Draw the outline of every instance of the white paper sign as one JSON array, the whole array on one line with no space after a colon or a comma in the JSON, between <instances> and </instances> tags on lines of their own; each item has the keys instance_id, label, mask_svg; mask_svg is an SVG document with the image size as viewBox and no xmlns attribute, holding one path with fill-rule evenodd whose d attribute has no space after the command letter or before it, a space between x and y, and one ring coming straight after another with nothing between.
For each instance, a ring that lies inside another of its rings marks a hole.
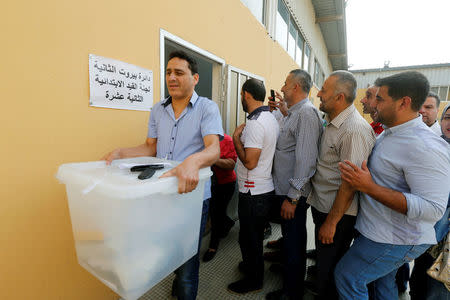
<instances>
[{"instance_id":1,"label":"white paper sign","mask_svg":"<svg viewBox=\"0 0 450 300\"><path fill-rule=\"evenodd\" d=\"M90 100L90 106L111 108L135 110L150 111L153 103L153 75L152 71L140 67L116 60L95 55L89 54L89 61Z\"/></svg>"}]
</instances>

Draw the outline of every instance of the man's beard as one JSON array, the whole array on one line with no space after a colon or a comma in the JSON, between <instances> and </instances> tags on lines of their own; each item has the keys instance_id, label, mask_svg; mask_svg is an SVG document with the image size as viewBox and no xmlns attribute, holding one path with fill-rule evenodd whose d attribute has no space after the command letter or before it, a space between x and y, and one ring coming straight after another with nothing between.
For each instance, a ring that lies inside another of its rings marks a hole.
<instances>
[{"instance_id":1,"label":"man's beard","mask_svg":"<svg viewBox=\"0 0 450 300\"><path fill-rule=\"evenodd\" d=\"M248 113L248 106L245 100L242 100L242 105L244 112Z\"/></svg>"}]
</instances>

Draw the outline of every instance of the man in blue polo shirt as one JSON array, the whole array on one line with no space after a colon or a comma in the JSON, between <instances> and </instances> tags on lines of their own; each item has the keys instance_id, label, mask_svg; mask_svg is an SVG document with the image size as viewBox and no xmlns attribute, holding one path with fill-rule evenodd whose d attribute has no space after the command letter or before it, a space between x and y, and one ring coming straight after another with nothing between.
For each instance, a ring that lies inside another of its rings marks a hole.
<instances>
[{"instance_id":1,"label":"man in blue polo shirt","mask_svg":"<svg viewBox=\"0 0 450 300\"><path fill-rule=\"evenodd\" d=\"M373 299L398 299L397 290L395 283L395 275L399 267L417 257L436 242L434 225L442 216L446 208L450 185L450 149L446 142L437 135L433 135L418 113L429 91L429 83L425 76L418 72L405 72L379 79L374 83L379 89L374 106L377 121L384 125L385 131L378 137L367 164L364 160L361 168L348 161L339 164L342 178L352 189L361 191L360 206L355 227L360 233L351 247L338 264L335 270L335 281L341 299L368 299L367 284L373 282L374 292Z\"/></svg>"},{"instance_id":2,"label":"man in blue polo shirt","mask_svg":"<svg viewBox=\"0 0 450 300\"><path fill-rule=\"evenodd\" d=\"M148 127L148 135L145 143L136 147L116 149L104 157L108 164L114 159L143 156L154 156L171 160L182 161L177 167L165 173L160 177L178 176L178 193L188 193L195 189L199 181L198 172L200 168L211 166L219 157L220 152L219 139L223 138L223 132L220 115L217 105L208 98L198 96L194 90L199 78L197 64L194 59L181 50L170 53L166 71L166 82L170 97L154 105L150 117ZM198 288L199 254L197 254L175 271L176 276L173 285L172 294L181 299L192 300L196 298ZM199 241L199 248L206 223L210 194L210 183L208 180L205 190Z\"/></svg>"}]
</instances>

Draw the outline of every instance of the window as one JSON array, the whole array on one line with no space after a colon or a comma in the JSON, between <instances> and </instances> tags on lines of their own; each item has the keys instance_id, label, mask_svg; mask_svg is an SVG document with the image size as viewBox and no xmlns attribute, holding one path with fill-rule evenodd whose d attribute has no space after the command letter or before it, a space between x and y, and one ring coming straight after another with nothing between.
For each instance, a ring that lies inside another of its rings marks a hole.
<instances>
[{"instance_id":1,"label":"window","mask_svg":"<svg viewBox=\"0 0 450 300\"><path fill-rule=\"evenodd\" d=\"M294 19L291 15L288 9L283 0L278 0L278 7L276 23L276 39L280 44L283 47L299 66L301 68L306 69L303 65L303 53L304 49L305 41Z\"/></svg>"},{"instance_id":2,"label":"window","mask_svg":"<svg viewBox=\"0 0 450 300\"><path fill-rule=\"evenodd\" d=\"M296 26L294 21L291 16L290 21L289 27L288 46L288 53L295 61L296 47L296 40L298 35L298 31L297 26Z\"/></svg>"},{"instance_id":3,"label":"window","mask_svg":"<svg viewBox=\"0 0 450 300\"><path fill-rule=\"evenodd\" d=\"M287 36L288 32L289 22L290 15L288 9L282 0L278 0L278 8L276 22L276 39L284 49L287 49Z\"/></svg>"},{"instance_id":4,"label":"window","mask_svg":"<svg viewBox=\"0 0 450 300\"><path fill-rule=\"evenodd\" d=\"M301 68L303 67L302 63L303 55L303 50L304 40L302 36L299 31L298 39L297 37L296 54L296 62L300 67Z\"/></svg>"},{"instance_id":5,"label":"window","mask_svg":"<svg viewBox=\"0 0 450 300\"><path fill-rule=\"evenodd\" d=\"M324 80L325 76L323 71L317 59L315 59L314 62L314 74L313 78L314 82L319 89L322 87Z\"/></svg>"},{"instance_id":6,"label":"window","mask_svg":"<svg viewBox=\"0 0 450 300\"><path fill-rule=\"evenodd\" d=\"M324 72L321 72L321 74L319 80L319 87L322 87L325 79L325 75Z\"/></svg>"},{"instance_id":7,"label":"window","mask_svg":"<svg viewBox=\"0 0 450 300\"><path fill-rule=\"evenodd\" d=\"M247 7L256 18L257 20L263 24L265 24L265 17L264 13L265 5L265 0L241 0L243 4Z\"/></svg>"},{"instance_id":8,"label":"window","mask_svg":"<svg viewBox=\"0 0 450 300\"><path fill-rule=\"evenodd\" d=\"M309 62L311 51L310 46L305 43L304 57L303 64L303 69L306 70L311 74L311 64L310 66Z\"/></svg>"},{"instance_id":9,"label":"window","mask_svg":"<svg viewBox=\"0 0 450 300\"><path fill-rule=\"evenodd\" d=\"M232 134L237 126L245 122L246 120L246 113L243 111L240 93L242 86L247 79L254 78L263 82L264 84L264 78L240 69L236 68L232 66L228 65L228 69L227 98L227 112L226 123L224 127L227 134Z\"/></svg>"},{"instance_id":10,"label":"window","mask_svg":"<svg viewBox=\"0 0 450 300\"><path fill-rule=\"evenodd\" d=\"M317 86L320 87L319 84L320 73L321 73L320 67L317 60L315 60L314 63L314 75L313 79Z\"/></svg>"}]
</instances>

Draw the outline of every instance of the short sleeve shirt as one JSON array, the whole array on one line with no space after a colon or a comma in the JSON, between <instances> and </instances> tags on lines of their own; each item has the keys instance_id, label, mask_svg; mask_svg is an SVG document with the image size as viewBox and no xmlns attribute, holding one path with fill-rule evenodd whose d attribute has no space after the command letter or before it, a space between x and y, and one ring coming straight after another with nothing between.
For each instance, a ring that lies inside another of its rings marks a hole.
<instances>
[{"instance_id":1,"label":"short sleeve shirt","mask_svg":"<svg viewBox=\"0 0 450 300\"><path fill-rule=\"evenodd\" d=\"M221 140L223 137L223 131L221 118L217 104L207 98L198 96L194 91L189 103L178 119L175 119L174 111L171 104L173 99L170 97L156 104L152 109L149 120L148 129L148 138L157 138L157 150L156 157L172 160L182 161L192 154L202 151L205 148L203 138L208 135L218 135ZM210 182L205 187L205 199L210 198Z\"/></svg>"},{"instance_id":2,"label":"short sleeve shirt","mask_svg":"<svg viewBox=\"0 0 450 300\"><path fill-rule=\"evenodd\" d=\"M267 106L262 106L253 111L247 118L247 122L241 136L241 141L245 148L254 148L261 149L261 153L256 167L249 171L238 158L236 170L238 178L239 191L243 193L249 192L253 195L256 195L272 191L274 187L271 173L273 160L279 129L278 123L274 116L270 113Z\"/></svg>"}]
</instances>

